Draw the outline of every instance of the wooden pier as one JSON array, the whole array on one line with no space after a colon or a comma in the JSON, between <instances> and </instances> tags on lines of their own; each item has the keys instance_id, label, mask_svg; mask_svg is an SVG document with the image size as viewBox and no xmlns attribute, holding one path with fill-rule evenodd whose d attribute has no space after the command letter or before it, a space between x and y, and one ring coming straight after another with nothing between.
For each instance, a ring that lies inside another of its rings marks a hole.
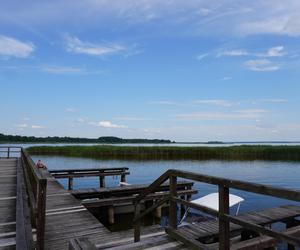
<instances>
[{"instance_id":1,"label":"wooden pier","mask_svg":"<svg viewBox=\"0 0 300 250\"><path fill-rule=\"evenodd\" d=\"M94 168L90 169L72 169L56 170L52 170L48 171L52 174L52 176L58 179L68 179L68 190L73 190L73 182L74 178L93 177L99 177L99 184L100 188L106 186L105 181L105 177L110 176L120 176L121 178L121 182L126 182L126 175L129 175L130 173L127 168L98 168Z\"/></svg>"},{"instance_id":2,"label":"wooden pier","mask_svg":"<svg viewBox=\"0 0 300 250\"><path fill-rule=\"evenodd\" d=\"M148 186L140 187L138 194L132 195L134 187L127 186L122 188L110 189L115 196L107 197L109 191L104 189L69 191L64 188L47 169L38 170L31 158L24 149L17 150L9 148L6 156L0 159L0 249L116 249L225 249L264 249L275 248L279 242L287 242L290 249L298 249L300 245L300 225L298 217L300 216L300 206L290 205L242 214L235 216L229 215L229 189L232 188L300 202L300 191L292 190L192 173L178 170L169 170ZM111 232L92 215L86 207L91 206L98 206L102 202L111 205L120 199L135 205L134 229L117 232ZM219 187L219 212L191 202L186 196L193 193L191 188L180 189L178 178L182 178L193 181L208 183ZM177 214L179 205L194 208L218 218L214 220L179 226ZM142 218L164 204L169 204L169 224L166 230L158 225L147 227L140 226ZM280 222L286 224L286 229L280 232L272 230L269 225L276 222ZM81 198L94 196L100 194L98 203L81 202ZM148 199L153 200L153 204L145 209L141 210L142 203ZM164 189L163 193L155 192L160 189ZM165 184L168 179L170 184ZM16 156L16 152L20 153Z\"/></svg>"}]
</instances>

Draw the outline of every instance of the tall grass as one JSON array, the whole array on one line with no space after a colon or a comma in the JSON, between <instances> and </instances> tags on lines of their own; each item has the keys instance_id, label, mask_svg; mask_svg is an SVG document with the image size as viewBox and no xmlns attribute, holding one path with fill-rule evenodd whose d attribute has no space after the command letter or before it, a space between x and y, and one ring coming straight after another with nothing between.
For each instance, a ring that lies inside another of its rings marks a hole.
<instances>
[{"instance_id":1,"label":"tall grass","mask_svg":"<svg viewBox=\"0 0 300 250\"><path fill-rule=\"evenodd\" d=\"M132 146L128 147L118 146L39 146L28 148L29 153L36 155L52 155L63 156L82 157L106 159L138 160L178 160L182 159L187 160L207 160L211 159L230 160L271 160L294 161L300 161L300 146L262 146L257 145L253 146L242 146L220 147L178 147L174 146L170 147L163 146L143 147L138 147Z\"/></svg>"}]
</instances>

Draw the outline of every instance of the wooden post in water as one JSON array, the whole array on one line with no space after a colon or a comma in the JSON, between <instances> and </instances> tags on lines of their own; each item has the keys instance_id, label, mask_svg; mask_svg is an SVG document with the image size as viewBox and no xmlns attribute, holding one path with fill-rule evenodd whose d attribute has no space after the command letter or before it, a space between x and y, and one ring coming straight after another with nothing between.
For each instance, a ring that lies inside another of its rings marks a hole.
<instances>
[{"instance_id":1,"label":"wooden post in water","mask_svg":"<svg viewBox=\"0 0 300 250\"><path fill-rule=\"evenodd\" d=\"M105 176L100 176L99 178L100 184L100 188L106 187L105 186Z\"/></svg>"},{"instance_id":2,"label":"wooden post in water","mask_svg":"<svg viewBox=\"0 0 300 250\"><path fill-rule=\"evenodd\" d=\"M69 176L68 181L68 190L73 190L73 177Z\"/></svg>"},{"instance_id":3,"label":"wooden post in water","mask_svg":"<svg viewBox=\"0 0 300 250\"><path fill-rule=\"evenodd\" d=\"M229 188L222 185L219 185L219 214L220 212L219 219L219 249L224 250L229 250L230 248L230 225L229 220L225 219L222 215L227 214L229 214Z\"/></svg>"},{"instance_id":4,"label":"wooden post in water","mask_svg":"<svg viewBox=\"0 0 300 250\"><path fill-rule=\"evenodd\" d=\"M177 229L177 202L176 202L171 199L170 201L169 208L169 225L171 229ZM177 177L172 175L170 177L170 196L173 197L177 197Z\"/></svg>"},{"instance_id":5,"label":"wooden post in water","mask_svg":"<svg viewBox=\"0 0 300 250\"><path fill-rule=\"evenodd\" d=\"M123 174L121 176L121 182L126 182L126 176L127 175Z\"/></svg>"}]
</instances>

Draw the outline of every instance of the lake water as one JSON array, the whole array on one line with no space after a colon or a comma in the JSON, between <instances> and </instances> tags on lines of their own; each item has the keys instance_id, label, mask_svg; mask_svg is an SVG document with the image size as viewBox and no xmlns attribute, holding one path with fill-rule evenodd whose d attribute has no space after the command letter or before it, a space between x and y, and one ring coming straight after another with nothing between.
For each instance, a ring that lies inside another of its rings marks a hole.
<instances>
[{"instance_id":1,"label":"lake water","mask_svg":"<svg viewBox=\"0 0 300 250\"><path fill-rule=\"evenodd\" d=\"M49 169L87 168L122 167L129 167L130 174L127 178L127 182L134 184L150 183L170 168L184 170L204 174L235 179L240 180L300 190L299 175L300 177L300 162L244 161L217 161L213 160L205 161L134 161L106 160L79 158L51 156L33 156L34 160L42 159ZM241 207L241 211L245 211L263 209L285 204L292 204L293 202L266 196L246 192L237 190L232 190L229 192L242 196L245 200ZM99 186L99 178L79 178L74 180L74 189L95 187ZM196 198L218 190L216 186L199 183L195 183L194 187L199 193L192 198ZM119 178L107 177L106 182L107 186L117 186L119 182ZM60 180L66 188L67 180Z\"/></svg>"}]
</instances>

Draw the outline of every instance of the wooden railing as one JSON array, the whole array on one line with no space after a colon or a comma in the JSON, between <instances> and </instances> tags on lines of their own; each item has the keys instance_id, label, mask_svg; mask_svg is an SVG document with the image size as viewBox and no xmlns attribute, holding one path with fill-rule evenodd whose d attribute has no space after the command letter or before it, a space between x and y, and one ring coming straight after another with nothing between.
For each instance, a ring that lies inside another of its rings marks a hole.
<instances>
[{"instance_id":1,"label":"wooden railing","mask_svg":"<svg viewBox=\"0 0 300 250\"><path fill-rule=\"evenodd\" d=\"M40 250L44 249L45 224L46 206L46 197L47 183L47 179L43 177L40 171L36 167L33 161L25 149L21 149L21 162L23 169L25 180L28 198L29 208L31 217L31 221L32 227L36 229L36 233L37 237L36 242L36 249Z\"/></svg>"},{"instance_id":2,"label":"wooden railing","mask_svg":"<svg viewBox=\"0 0 300 250\"><path fill-rule=\"evenodd\" d=\"M129 168L125 167L121 167L123 168L106 168L76 169L50 170L51 175L56 178L67 178L68 180L68 188L69 190L73 190L73 179L75 178L88 177L93 177L98 176L99 178L99 183L100 187L105 187L105 177L108 176L121 176L121 182L126 182L126 175L130 175Z\"/></svg>"},{"instance_id":3,"label":"wooden railing","mask_svg":"<svg viewBox=\"0 0 300 250\"><path fill-rule=\"evenodd\" d=\"M0 146L0 158L10 158L14 157L15 158L20 156L21 152L21 147L17 146Z\"/></svg>"},{"instance_id":4,"label":"wooden railing","mask_svg":"<svg viewBox=\"0 0 300 250\"><path fill-rule=\"evenodd\" d=\"M300 239L283 233L278 232L233 216L229 215L229 190L232 188L249 192L271 196L290 200L300 202L300 191L293 190L258 184L230 179L221 178L217 177L199 174L185 171L171 169L167 171L156 180L135 199L134 237L134 241L136 242L140 241L140 230L141 220L145 215L164 203L169 202L169 231L173 231L177 229L177 204L180 204L197 209L205 213L218 217L219 221L219 249L224 250L230 250L230 222L241 226L246 229L252 230L261 234L266 235L295 246L300 246ZM177 178L182 178L209 184L217 185L219 190L219 212L200 205L178 198L176 190L177 182ZM157 202L151 207L141 214L140 211L140 202L147 196L168 179L170 182L170 194L168 198L162 199Z\"/></svg>"},{"instance_id":5,"label":"wooden railing","mask_svg":"<svg viewBox=\"0 0 300 250\"><path fill-rule=\"evenodd\" d=\"M19 158L17 165L17 193L16 198L17 196L16 203L16 249L34 249L34 243L33 239L31 221L30 217L30 213L28 201L23 168L21 162L21 158Z\"/></svg>"}]
</instances>

